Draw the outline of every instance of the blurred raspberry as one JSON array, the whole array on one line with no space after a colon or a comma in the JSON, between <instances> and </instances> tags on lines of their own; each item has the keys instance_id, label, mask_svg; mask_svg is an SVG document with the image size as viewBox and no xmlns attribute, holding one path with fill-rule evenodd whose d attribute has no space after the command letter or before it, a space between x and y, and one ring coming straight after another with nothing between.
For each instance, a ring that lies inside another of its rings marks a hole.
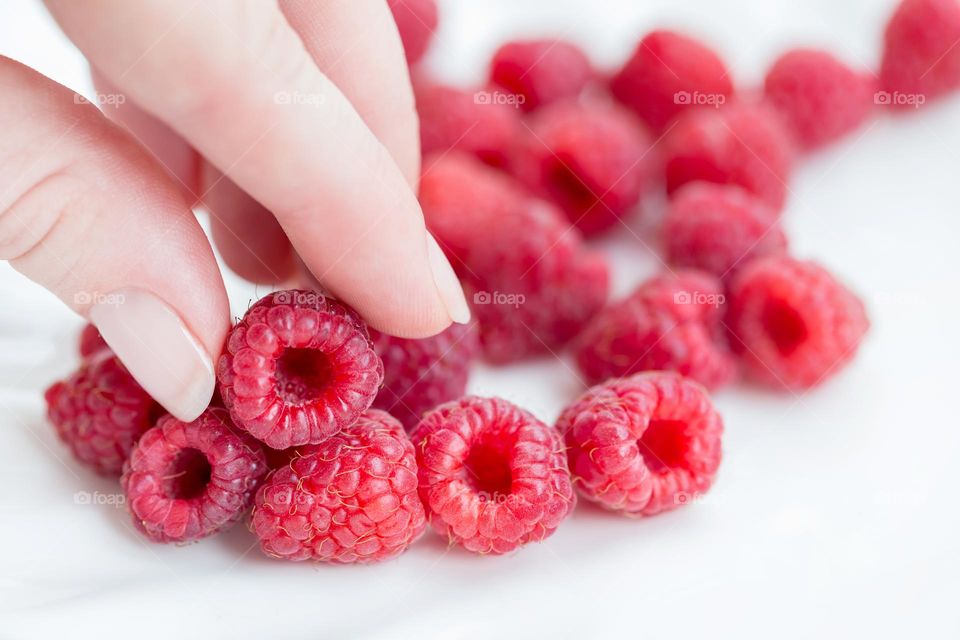
<instances>
[{"instance_id":1,"label":"blurred raspberry","mask_svg":"<svg viewBox=\"0 0 960 640\"><path fill-rule=\"evenodd\" d=\"M711 487L720 464L723 422L702 387L676 374L656 372L613 381L592 388L564 410L557 422L557 430L564 434L571 471L582 496L609 509L637 516L650 516L693 502Z\"/></svg>"},{"instance_id":2,"label":"blurred raspberry","mask_svg":"<svg viewBox=\"0 0 960 640\"><path fill-rule=\"evenodd\" d=\"M769 385L794 389L804 389L816 386L840 370L853 358L869 326L863 303L827 271L813 262L797 260L784 256L760 259L747 265L731 282L729 310L727 322L733 337L730 344L738 351L747 370L756 379Z\"/></svg>"},{"instance_id":3,"label":"blurred raspberry","mask_svg":"<svg viewBox=\"0 0 960 640\"><path fill-rule=\"evenodd\" d=\"M494 54L491 62L490 77L491 83L521 97L520 108L528 112L561 99L577 97L595 76L589 60L580 48L564 40L535 40L513 41L501 46Z\"/></svg>"},{"instance_id":4,"label":"blurred raspberry","mask_svg":"<svg viewBox=\"0 0 960 640\"><path fill-rule=\"evenodd\" d=\"M312 560L339 563L366 563L384 560L400 554L419 537L425 527L424 509L417 495L417 471L414 448L399 422L385 412L370 409L355 423L321 445L306 445L288 464L272 471L257 493L251 527L266 555L294 561Z\"/></svg>"},{"instance_id":5,"label":"blurred raspberry","mask_svg":"<svg viewBox=\"0 0 960 640\"><path fill-rule=\"evenodd\" d=\"M643 38L630 58L612 79L610 85L614 96L624 104L630 107L656 132L663 130L676 115L692 107L716 107L725 103L734 91L727 69L722 61L713 51L694 39L671 31L653 31Z\"/></svg>"},{"instance_id":6,"label":"blurred raspberry","mask_svg":"<svg viewBox=\"0 0 960 640\"><path fill-rule=\"evenodd\" d=\"M371 344L366 326L353 310L319 292L306 290L289 290L270 294L253 305L229 333L225 350L219 359L217 375L223 400L237 425L272 448L283 449L293 446L319 443L353 423L372 403L383 380L382 364Z\"/></svg>"},{"instance_id":7,"label":"blurred raspberry","mask_svg":"<svg viewBox=\"0 0 960 640\"><path fill-rule=\"evenodd\" d=\"M94 355L102 350L110 349L96 327L92 324L87 323L84 327L79 336L78 347L79 353L82 358L87 358Z\"/></svg>"},{"instance_id":8,"label":"blurred raspberry","mask_svg":"<svg viewBox=\"0 0 960 640\"><path fill-rule=\"evenodd\" d=\"M48 418L55 428L59 436L69 447L75 458L103 475L118 476L136 441L163 413L162 408L139 386L120 361L106 347L85 361L77 371L66 379L55 383L45 391Z\"/></svg>"},{"instance_id":9,"label":"blurred raspberry","mask_svg":"<svg viewBox=\"0 0 960 640\"><path fill-rule=\"evenodd\" d=\"M408 64L412 65L419 61L426 51L438 25L438 10L435 0L388 0L388 4L398 28L404 48Z\"/></svg>"},{"instance_id":10,"label":"blurred raspberry","mask_svg":"<svg viewBox=\"0 0 960 640\"><path fill-rule=\"evenodd\" d=\"M372 406L386 411L399 420L408 431L415 427L425 412L445 402L459 398L465 394L471 366L480 351L476 326L454 324L438 335L424 339L401 339L371 330L373 344L384 365L384 384Z\"/></svg>"},{"instance_id":11,"label":"blurred raspberry","mask_svg":"<svg viewBox=\"0 0 960 640\"><path fill-rule=\"evenodd\" d=\"M627 111L613 104L598 103L588 104L569 101L554 104L544 108L532 116L529 124L530 130L517 148L513 168L516 175L540 196L556 204L582 233L590 235L609 229L637 207L651 172L649 153L652 142L642 125Z\"/></svg>"},{"instance_id":12,"label":"blurred raspberry","mask_svg":"<svg viewBox=\"0 0 960 640\"><path fill-rule=\"evenodd\" d=\"M884 49L880 72L880 91L877 95L877 103L896 108L913 108L957 90L960 86L960 20L960 2L956 0L902 0L887 25L884 36Z\"/></svg>"},{"instance_id":13,"label":"blurred raspberry","mask_svg":"<svg viewBox=\"0 0 960 640\"><path fill-rule=\"evenodd\" d=\"M737 186L697 182L683 186L673 196L663 223L662 233L667 262L677 266L700 269L721 278L726 278L737 268L758 257L785 253L787 246L787 240L780 223L778 214L759 199Z\"/></svg>"},{"instance_id":14,"label":"blurred raspberry","mask_svg":"<svg viewBox=\"0 0 960 640\"><path fill-rule=\"evenodd\" d=\"M766 104L731 103L719 109L698 109L685 112L665 137L663 147L668 192L672 193L688 182L699 181L738 185L751 192L778 211L782 209L788 192L787 185L795 152L792 139L779 114Z\"/></svg>"},{"instance_id":15,"label":"blurred raspberry","mask_svg":"<svg viewBox=\"0 0 960 640\"><path fill-rule=\"evenodd\" d=\"M492 92L485 90L468 91L432 82L421 77L414 77L414 88L420 123L421 148L424 155L456 149L472 154L491 166L504 167L508 164L512 147L520 131L520 119L518 109L510 105L494 100ZM430 165L425 164L423 169L428 170Z\"/></svg>"},{"instance_id":16,"label":"blurred raspberry","mask_svg":"<svg viewBox=\"0 0 960 640\"><path fill-rule=\"evenodd\" d=\"M135 526L151 540L157 542L188 542L215 534L241 519L250 507L254 492L268 469L260 444L234 427L225 411L221 409L208 409L193 422L185 423L167 415L141 437L125 466L121 482Z\"/></svg>"},{"instance_id":17,"label":"blurred raspberry","mask_svg":"<svg viewBox=\"0 0 960 640\"><path fill-rule=\"evenodd\" d=\"M608 288L608 271L602 256L586 249L578 232L571 230L562 214L547 203L525 196L509 179L463 155L449 154L424 161L431 169L421 177L420 199L427 224L460 276L480 327L480 338L485 358L498 364L558 349L574 336L605 301Z\"/></svg>"},{"instance_id":18,"label":"blurred raspberry","mask_svg":"<svg viewBox=\"0 0 960 640\"><path fill-rule=\"evenodd\" d=\"M736 375L735 360L725 344L721 322L724 297L719 281L707 274L694 271L682 271L676 275L670 274L659 275L645 282L626 298L611 304L594 316L574 343L573 350L578 367L588 382L593 383L650 370L674 371L696 380L708 388L718 388L730 382Z\"/></svg>"},{"instance_id":19,"label":"blurred raspberry","mask_svg":"<svg viewBox=\"0 0 960 640\"><path fill-rule=\"evenodd\" d=\"M439 406L427 414L411 436L417 453L421 497L432 527L444 537L474 552L499 554L511 551L531 542L539 542L551 535L573 508L575 500L560 436L556 431L527 412L501 399L471 397Z\"/></svg>"},{"instance_id":20,"label":"blurred raspberry","mask_svg":"<svg viewBox=\"0 0 960 640\"><path fill-rule=\"evenodd\" d=\"M837 140L861 126L867 119L873 107L875 85L869 75L855 71L827 52L809 49L794 49L782 55L768 71L765 81L765 95L771 104L779 110L803 147L809 150Z\"/></svg>"}]
</instances>

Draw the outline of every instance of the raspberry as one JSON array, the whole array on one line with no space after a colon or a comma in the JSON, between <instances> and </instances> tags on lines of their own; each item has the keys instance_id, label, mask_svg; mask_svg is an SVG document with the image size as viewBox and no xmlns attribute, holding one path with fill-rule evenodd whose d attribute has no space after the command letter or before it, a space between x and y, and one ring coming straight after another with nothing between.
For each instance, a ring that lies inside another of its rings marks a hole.
<instances>
[{"instance_id":1,"label":"raspberry","mask_svg":"<svg viewBox=\"0 0 960 640\"><path fill-rule=\"evenodd\" d=\"M520 129L518 110L509 105L489 99L491 94L486 91L467 91L415 78L414 87L420 123L421 146L423 154L457 149L474 155L493 167L504 167L508 163L512 147Z\"/></svg>"},{"instance_id":2,"label":"raspberry","mask_svg":"<svg viewBox=\"0 0 960 640\"><path fill-rule=\"evenodd\" d=\"M829 53L810 49L796 49L783 54L769 70L765 79L765 96L781 113L802 147L812 149L834 141L855 130L865 122L873 108L874 84L867 74L854 71Z\"/></svg>"},{"instance_id":3,"label":"raspberry","mask_svg":"<svg viewBox=\"0 0 960 640\"><path fill-rule=\"evenodd\" d=\"M663 223L662 233L667 261L674 265L699 269L725 279L734 269L758 257L786 253L787 240L778 219L778 214L759 199L737 186L697 182L684 186L674 194Z\"/></svg>"},{"instance_id":4,"label":"raspberry","mask_svg":"<svg viewBox=\"0 0 960 640\"><path fill-rule=\"evenodd\" d=\"M438 25L438 10L435 0L388 0L388 4L399 31L408 64L412 65L421 59L426 51Z\"/></svg>"},{"instance_id":5,"label":"raspberry","mask_svg":"<svg viewBox=\"0 0 960 640\"><path fill-rule=\"evenodd\" d=\"M286 465L271 472L256 495L251 527L266 555L294 561L313 560L340 563L363 563L379 561L398 555L419 537L425 527L424 509L417 495L417 471L414 448L398 421L381 410L369 410L355 423L324 443L306 447Z\"/></svg>"},{"instance_id":6,"label":"raspberry","mask_svg":"<svg viewBox=\"0 0 960 640\"><path fill-rule=\"evenodd\" d=\"M787 186L794 154L793 142L778 113L771 107L761 104L733 103L718 109L700 109L687 111L677 121L664 140L664 153L668 192L672 193L686 183L701 180L714 183L738 185L751 192L777 210L782 209L788 191Z\"/></svg>"},{"instance_id":7,"label":"raspberry","mask_svg":"<svg viewBox=\"0 0 960 640\"><path fill-rule=\"evenodd\" d=\"M428 413L412 434L419 467L420 495L433 528L451 541L477 553L506 553L534 541L541 541L551 535L573 508L575 499L559 433L528 413L503 399L468 397L445 404Z\"/></svg>"},{"instance_id":8,"label":"raspberry","mask_svg":"<svg viewBox=\"0 0 960 640\"><path fill-rule=\"evenodd\" d=\"M594 316L575 342L573 349L578 367L589 382L594 383L647 370L671 370L692 378L709 388L717 388L731 381L736 375L735 361L727 349L721 331L721 305L724 300L720 283L710 275L694 271L684 271L676 275L666 274L654 277L643 284L627 298L612 304Z\"/></svg>"},{"instance_id":9,"label":"raspberry","mask_svg":"<svg viewBox=\"0 0 960 640\"><path fill-rule=\"evenodd\" d=\"M579 233L569 227L561 213L546 203L529 197L517 190L509 179L463 155L449 154L425 162L432 169L421 177L420 200L427 223L459 275L480 327L480 339L485 357L492 362L502 363L558 349L572 338L604 303L608 287L608 271L602 256L586 249Z\"/></svg>"},{"instance_id":10,"label":"raspberry","mask_svg":"<svg viewBox=\"0 0 960 640\"><path fill-rule=\"evenodd\" d=\"M215 534L242 518L252 503L253 494L267 470L266 460L259 444L235 428L223 409L208 409L193 422L185 423L167 415L140 438L125 466L121 482L135 526L151 540L157 542L188 542Z\"/></svg>"},{"instance_id":11,"label":"raspberry","mask_svg":"<svg viewBox=\"0 0 960 640\"><path fill-rule=\"evenodd\" d=\"M59 436L69 447L75 458L103 475L118 476L136 441L163 413L159 405L139 386L120 361L106 348L88 358L75 373L65 380L57 382L46 390L47 413Z\"/></svg>"},{"instance_id":12,"label":"raspberry","mask_svg":"<svg viewBox=\"0 0 960 640\"><path fill-rule=\"evenodd\" d=\"M884 37L884 49L880 72L880 87L882 91L877 96L877 103L899 108L917 107L960 88L960 47L956 46L960 38L960 3L956 0L903 0L887 24Z\"/></svg>"},{"instance_id":13,"label":"raspberry","mask_svg":"<svg viewBox=\"0 0 960 640\"><path fill-rule=\"evenodd\" d=\"M217 374L224 403L236 424L272 448L279 449L322 442L354 422L372 403L383 380L383 366L370 341L366 326L354 311L319 292L304 290L274 292L257 302L232 329L218 364Z\"/></svg>"},{"instance_id":14,"label":"raspberry","mask_svg":"<svg viewBox=\"0 0 960 640\"><path fill-rule=\"evenodd\" d=\"M637 516L652 516L688 503L710 489L721 461L722 418L713 407L708 395L701 386L676 374L656 372L642 374L593 387L563 411L557 422L557 428L565 437L570 467L582 496L609 509Z\"/></svg>"},{"instance_id":15,"label":"raspberry","mask_svg":"<svg viewBox=\"0 0 960 640\"><path fill-rule=\"evenodd\" d=\"M405 339L393 337L371 330L374 347L384 364L384 385L372 406L387 411L401 422L408 431L415 427L425 412L443 403L464 396L471 366L479 352L478 334L475 325L454 324L436 336L424 339Z\"/></svg>"},{"instance_id":16,"label":"raspberry","mask_svg":"<svg viewBox=\"0 0 960 640\"><path fill-rule=\"evenodd\" d=\"M528 40L509 42L501 46L493 55L490 71L490 82L522 97L521 108L528 112L561 99L577 97L595 76L588 57L577 46L562 40Z\"/></svg>"},{"instance_id":17,"label":"raspberry","mask_svg":"<svg viewBox=\"0 0 960 640\"><path fill-rule=\"evenodd\" d=\"M729 311L727 322L733 335L732 346L740 352L745 366L753 377L770 385L798 389L815 387L851 360L869 326L862 302L822 267L812 262L797 260L784 256L761 259L746 266L731 283Z\"/></svg>"},{"instance_id":18,"label":"raspberry","mask_svg":"<svg viewBox=\"0 0 960 640\"><path fill-rule=\"evenodd\" d=\"M86 324L80 334L78 347L79 353L82 358L88 358L105 349L110 349L96 327L92 324Z\"/></svg>"},{"instance_id":19,"label":"raspberry","mask_svg":"<svg viewBox=\"0 0 960 640\"><path fill-rule=\"evenodd\" d=\"M654 31L645 36L640 42L632 56L610 82L611 90L616 98L631 108L655 131L662 131L675 116L693 106L716 106L724 104L734 91L728 71L721 59L710 49L692 38L670 31Z\"/></svg>"},{"instance_id":20,"label":"raspberry","mask_svg":"<svg viewBox=\"0 0 960 640\"><path fill-rule=\"evenodd\" d=\"M650 173L648 154L652 143L642 125L627 111L613 104L562 102L544 108L531 117L529 133L515 151L513 170L518 177L540 196L556 204L582 233L590 235L609 229L638 205Z\"/></svg>"}]
</instances>

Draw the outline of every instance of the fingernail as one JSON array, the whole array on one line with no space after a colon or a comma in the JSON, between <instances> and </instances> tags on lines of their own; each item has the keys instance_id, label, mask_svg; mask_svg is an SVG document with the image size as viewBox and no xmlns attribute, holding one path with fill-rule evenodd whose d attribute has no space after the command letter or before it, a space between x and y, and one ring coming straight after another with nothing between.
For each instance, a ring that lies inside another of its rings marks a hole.
<instances>
[{"instance_id":1,"label":"fingernail","mask_svg":"<svg viewBox=\"0 0 960 640\"><path fill-rule=\"evenodd\" d=\"M208 406L214 389L215 377L211 358L173 309L153 294L142 289L125 288L103 296L103 302L96 303L89 311L90 320L139 384L168 411L180 420L191 421L200 415Z\"/></svg>"},{"instance_id":2,"label":"fingernail","mask_svg":"<svg viewBox=\"0 0 960 640\"><path fill-rule=\"evenodd\" d=\"M429 260L435 283L449 315L454 322L465 324L470 321L471 313L460 283L452 267L433 236L428 232L427 239Z\"/></svg>"}]
</instances>

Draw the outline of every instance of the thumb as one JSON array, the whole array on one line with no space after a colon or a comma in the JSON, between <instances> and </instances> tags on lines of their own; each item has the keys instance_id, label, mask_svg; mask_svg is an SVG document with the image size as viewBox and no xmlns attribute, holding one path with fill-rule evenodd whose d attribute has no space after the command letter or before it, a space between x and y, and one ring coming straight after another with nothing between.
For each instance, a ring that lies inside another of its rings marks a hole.
<instances>
[{"instance_id":1,"label":"thumb","mask_svg":"<svg viewBox=\"0 0 960 640\"><path fill-rule=\"evenodd\" d=\"M183 420L192 420L207 407L215 384L213 360L220 350L228 328L229 309L224 286L208 242L181 193L157 161L119 127L110 123L96 108L66 88L9 59L0 57L0 88L6 97L0 105L0 202L0 259L9 260L14 268L55 294L70 307L91 320L136 380L168 411ZM123 95L113 95L113 104L123 99Z\"/></svg>"}]
</instances>

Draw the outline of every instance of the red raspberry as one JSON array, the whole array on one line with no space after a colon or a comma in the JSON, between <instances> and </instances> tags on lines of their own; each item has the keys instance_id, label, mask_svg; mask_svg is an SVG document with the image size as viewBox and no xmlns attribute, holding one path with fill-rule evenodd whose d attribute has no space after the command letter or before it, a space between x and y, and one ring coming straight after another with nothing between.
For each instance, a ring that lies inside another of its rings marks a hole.
<instances>
[{"instance_id":1,"label":"red raspberry","mask_svg":"<svg viewBox=\"0 0 960 640\"><path fill-rule=\"evenodd\" d=\"M573 349L578 367L589 382L594 383L647 370L671 370L692 378L709 388L717 388L731 381L736 375L735 361L727 349L721 331L721 308L724 298L719 281L707 274L694 271L684 271L676 275L666 274L654 277L643 284L627 298L612 304L594 316L575 342Z\"/></svg>"},{"instance_id":2,"label":"red raspberry","mask_svg":"<svg viewBox=\"0 0 960 640\"><path fill-rule=\"evenodd\" d=\"M504 400L468 397L441 406L427 414L412 435L419 467L420 495L433 528L443 536L473 552L501 554L511 551L530 542L545 540L574 508L575 500L559 434L529 413Z\"/></svg>"},{"instance_id":3,"label":"red raspberry","mask_svg":"<svg viewBox=\"0 0 960 640\"><path fill-rule=\"evenodd\" d=\"M718 109L700 109L688 111L679 119L664 139L664 154L668 192L672 193L686 183L700 180L714 183L738 185L753 193L779 211L783 206L788 189L787 185L794 154L793 141L778 113L770 107L762 104L733 103Z\"/></svg>"},{"instance_id":4,"label":"red raspberry","mask_svg":"<svg viewBox=\"0 0 960 640\"><path fill-rule=\"evenodd\" d=\"M398 28L405 51L408 64L412 65L421 59L427 49L439 22L438 10L435 0L388 0L388 4Z\"/></svg>"},{"instance_id":5,"label":"red raspberry","mask_svg":"<svg viewBox=\"0 0 960 640\"><path fill-rule=\"evenodd\" d=\"M956 46L960 38L960 3L956 0L903 0L887 25L884 38L885 45L880 71L880 91L877 95L877 103L899 108L918 107L928 101L960 89L960 47Z\"/></svg>"},{"instance_id":6,"label":"red raspberry","mask_svg":"<svg viewBox=\"0 0 960 640\"><path fill-rule=\"evenodd\" d=\"M370 406L383 380L383 366L372 347L366 326L354 311L319 292L304 290L290 290L269 294L249 309L243 319L232 328L219 361L217 374L224 403L237 425L272 448L279 449L322 442L352 423Z\"/></svg>"},{"instance_id":7,"label":"red raspberry","mask_svg":"<svg viewBox=\"0 0 960 640\"><path fill-rule=\"evenodd\" d=\"M663 224L662 233L667 261L674 265L703 270L724 279L738 267L758 257L786 253L787 240L779 221L778 213L753 195L737 186L697 182L686 185L673 195Z\"/></svg>"},{"instance_id":8,"label":"red raspberry","mask_svg":"<svg viewBox=\"0 0 960 640\"><path fill-rule=\"evenodd\" d=\"M796 389L804 389L816 386L852 359L869 325L862 302L827 271L815 263L782 256L761 259L746 266L731 283L729 311L727 322L733 335L732 346L741 353L744 364L753 377L768 384Z\"/></svg>"},{"instance_id":9,"label":"red raspberry","mask_svg":"<svg viewBox=\"0 0 960 640\"><path fill-rule=\"evenodd\" d=\"M874 83L869 75L856 72L827 52L809 49L794 49L782 55L768 71L765 81L765 96L781 113L794 133L797 140L804 148L812 149L837 140L861 126L867 119L873 107Z\"/></svg>"},{"instance_id":10,"label":"red raspberry","mask_svg":"<svg viewBox=\"0 0 960 640\"><path fill-rule=\"evenodd\" d=\"M398 421L381 410L369 410L355 423L323 444L306 446L286 465L271 472L256 495L251 527L266 555L294 561L313 560L341 563L363 563L379 561L398 555L417 539L425 528L424 510L417 495L417 471L414 448Z\"/></svg>"},{"instance_id":11,"label":"red raspberry","mask_svg":"<svg viewBox=\"0 0 960 640\"><path fill-rule=\"evenodd\" d=\"M651 516L691 502L711 487L720 464L723 421L714 408L706 391L699 385L678 375L658 372L642 374L593 387L562 412L556 427L565 436L570 467L579 491L584 497L609 509L637 516Z\"/></svg>"},{"instance_id":12,"label":"red raspberry","mask_svg":"<svg viewBox=\"0 0 960 640\"><path fill-rule=\"evenodd\" d=\"M633 110L655 131L660 132L679 113L693 106L718 106L724 104L734 91L726 66L712 50L692 38L670 31L654 31L645 36L640 42L632 56L611 80L610 87L615 97Z\"/></svg>"},{"instance_id":13,"label":"red raspberry","mask_svg":"<svg viewBox=\"0 0 960 640\"><path fill-rule=\"evenodd\" d=\"M75 458L103 475L119 475L136 441L163 413L160 407L137 383L119 360L107 348L87 359L75 373L65 380L54 383L45 393L48 417L60 437L70 448Z\"/></svg>"},{"instance_id":14,"label":"red raspberry","mask_svg":"<svg viewBox=\"0 0 960 640\"><path fill-rule=\"evenodd\" d=\"M529 125L530 130L516 150L513 167L517 176L538 195L557 204L583 234L591 235L608 229L638 206L650 173L648 153L652 143L644 128L629 112L613 104L584 104L571 101L553 104L533 114Z\"/></svg>"},{"instance_id":15,"label":"red raspberry","mask_svg":"<svg viewBox=\"0 0 960 640\"><path fill-rule=\"evenodd\" d=\"M87 358L94 355L102 350L110 349L100 334L97 328L92 324L86 324L79 337L79 344L78 348L81 358Z\"/></svg>"},{"instance_id":16,"label":"red raspberry","mask_svg":"<svg viewBox=\"0 0 960 640\"><path fill-rule=\"evenodd\" d=\"M215 534L241 519L251 505L254 492L267 470L266 460L259 444L235 428L223 409L208 409L193 422L185 423L167 415L140 438L125 466L121 482L135 526L154 542L188 542Z\"/></svg>"},{"instance_id":17,"label":"red raspberry","mask_svg":"<svg viewBox=\"0 0 960 640\"><path fill-rule=\"evenodd\" d=\"M503 167L508 163L512 146L520 131L519 111L511 106L492 99L489 91L467 91L415 78L414 87L420 123L421 146L423 154L457 149L475 155L490 166ZM423 167L429 171L429 164Z\"/></svg>"},{"instance_id":18,"label":"red raspberry","mask_svg":"<svg viewBox=\"0 0 960 640\"><path fill-rule=\"evenodd\" d=\"M480 339L486 359L500 364L559 348L574 336L605 301L608 288L608 271L602 256L586 249L578 232L570 229L562 214L547 203L525 196L504 176L463 155L448 154L425 162L432 169L421 178L420 200L427 223L462 280L480 327ZM477 194L486 194L490 199L477 199Z\"/></svg>"},{"instance_id":19,"label":"red raspberry","mask_svg":"<svg viewBox=\"0 0 960 640\"><path fill-rule=\"evenodd\" d=\"M595 76L589 60L582 50L571 43L561 40L527 40L509 42L501 46L494 54L491 62L490 75L491 82L523 98L520 107L528 112L555 101L578 96Z\"/></svg>"},{"instance_id":20,"label":"red raspberry","mask_svg":"<svg viewBox=\"0 0 960 640\"><path fill-rule=\"evenodd\" d=\"M436 336L424 339L401 339L371 330L373 344L384 365L384 385L372 406L387 411L401 422L408 431L415 427L425 412L443 403L464 396L471 366L479 352L478 332L475 325L454 324Z\"/></svg>"}]
</instances>

